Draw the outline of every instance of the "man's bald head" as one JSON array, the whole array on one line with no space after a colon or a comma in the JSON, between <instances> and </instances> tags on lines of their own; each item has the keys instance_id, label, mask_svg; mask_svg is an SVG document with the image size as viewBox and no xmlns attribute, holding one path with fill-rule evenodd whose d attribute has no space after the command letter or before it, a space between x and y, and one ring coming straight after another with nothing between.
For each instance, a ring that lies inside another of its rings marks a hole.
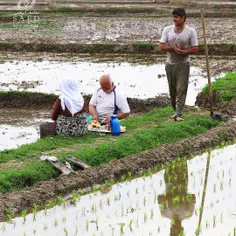
<instances>
[{"instance_id":1,"label":"man's bald head","mask_svg":"<svg viewBox=\"0 0 236 236\"><path fill-rule=\"evenodd\" d=\"M107 93L111 93L111 92L113 89L114 85L113 81L109 75L102 75L100 78L100 84L103 91Z\"/></svg>"}]
</instances>

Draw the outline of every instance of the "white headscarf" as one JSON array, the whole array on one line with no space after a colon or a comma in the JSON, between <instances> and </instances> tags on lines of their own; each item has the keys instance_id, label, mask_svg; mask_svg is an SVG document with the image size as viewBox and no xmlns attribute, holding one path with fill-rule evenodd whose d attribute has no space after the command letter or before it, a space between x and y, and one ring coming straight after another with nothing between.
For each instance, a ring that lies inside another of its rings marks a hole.
<instances>
[{"instance_id":1,"label":"white headscarf","mask_svg":"<svg viewBox=\"0 0 236 236\"><path fill-rule=\"evenodd\" d=\"M66 106L71 113L73 117L74 115L74 114L78 112L83 108L84 104L84 100L81 94L79 88L79 82L73 79L63 79L61 82L60 87L60 91L61 93L59 97L61 101L61 106L64 111Z\"/></svg>"}]
</instances>

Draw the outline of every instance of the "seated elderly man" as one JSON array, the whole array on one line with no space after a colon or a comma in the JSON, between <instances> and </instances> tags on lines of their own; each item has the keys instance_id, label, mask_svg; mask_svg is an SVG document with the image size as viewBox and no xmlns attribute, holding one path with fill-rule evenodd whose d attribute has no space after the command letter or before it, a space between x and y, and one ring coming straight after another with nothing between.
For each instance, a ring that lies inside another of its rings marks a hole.
<instances>
[{"instance_id":1,"label":"seated elderly man","mask_svg":"<svg viewBox=\"0 0 236 236\"><path fill-rule=\"evenodd\" d=\"M89 104L89 111L91 115L88 119L89 120L93 119L98 121L101 123L105 124L109 124L110 120L110 118L113 114L117 114L118 119L122 119L128 117L130 113L130 109L128 104L127 99L123 94L114 84L114 83L109 75L102 75L100 79L100 88L98 88L92 96L90 101Z\"/></svg>"}]
</instances>

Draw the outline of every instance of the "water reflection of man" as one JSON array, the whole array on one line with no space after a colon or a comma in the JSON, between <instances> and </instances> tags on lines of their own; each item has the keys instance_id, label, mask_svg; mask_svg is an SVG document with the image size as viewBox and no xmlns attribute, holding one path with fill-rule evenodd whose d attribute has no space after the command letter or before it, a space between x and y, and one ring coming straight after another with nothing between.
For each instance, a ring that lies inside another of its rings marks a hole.
<instances>
[{"instance_id":1,"label":"water reflection of man","mask_svg":"<svg viewBox=\"0 0 236 236\"><path fill-rule=\"evenodd\" d=\"M195 194L188 194L188 172L187 161L186 159L172 165L169 165L165 168L164 179L166 187L166 194L158 195L158 204L160 205L161 215L166 218L169 218L171 221L170 236L178 236L184 229L181 223L185 219L190 218L193 214L195 206L196 199Z\"/></svg>"}]
</instances>

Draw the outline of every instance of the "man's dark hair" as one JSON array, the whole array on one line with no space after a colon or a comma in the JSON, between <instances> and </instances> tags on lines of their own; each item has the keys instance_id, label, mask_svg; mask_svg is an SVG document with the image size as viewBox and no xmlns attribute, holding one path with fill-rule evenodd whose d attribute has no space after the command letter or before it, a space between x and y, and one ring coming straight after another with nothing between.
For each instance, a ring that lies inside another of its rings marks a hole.
<instances>
[{"instance_id":1,"label":"man's dark hair","mask_svg":"<svg viewBox=\"0 0 236 236\"><path fill-rule=\"evenodd\" d=\"M186 13L184 8L175 8L172 13L172 15L176 15L182 17L184 17L185 18L184 22L186 20Z\"/></svg>"}]
</instances>

